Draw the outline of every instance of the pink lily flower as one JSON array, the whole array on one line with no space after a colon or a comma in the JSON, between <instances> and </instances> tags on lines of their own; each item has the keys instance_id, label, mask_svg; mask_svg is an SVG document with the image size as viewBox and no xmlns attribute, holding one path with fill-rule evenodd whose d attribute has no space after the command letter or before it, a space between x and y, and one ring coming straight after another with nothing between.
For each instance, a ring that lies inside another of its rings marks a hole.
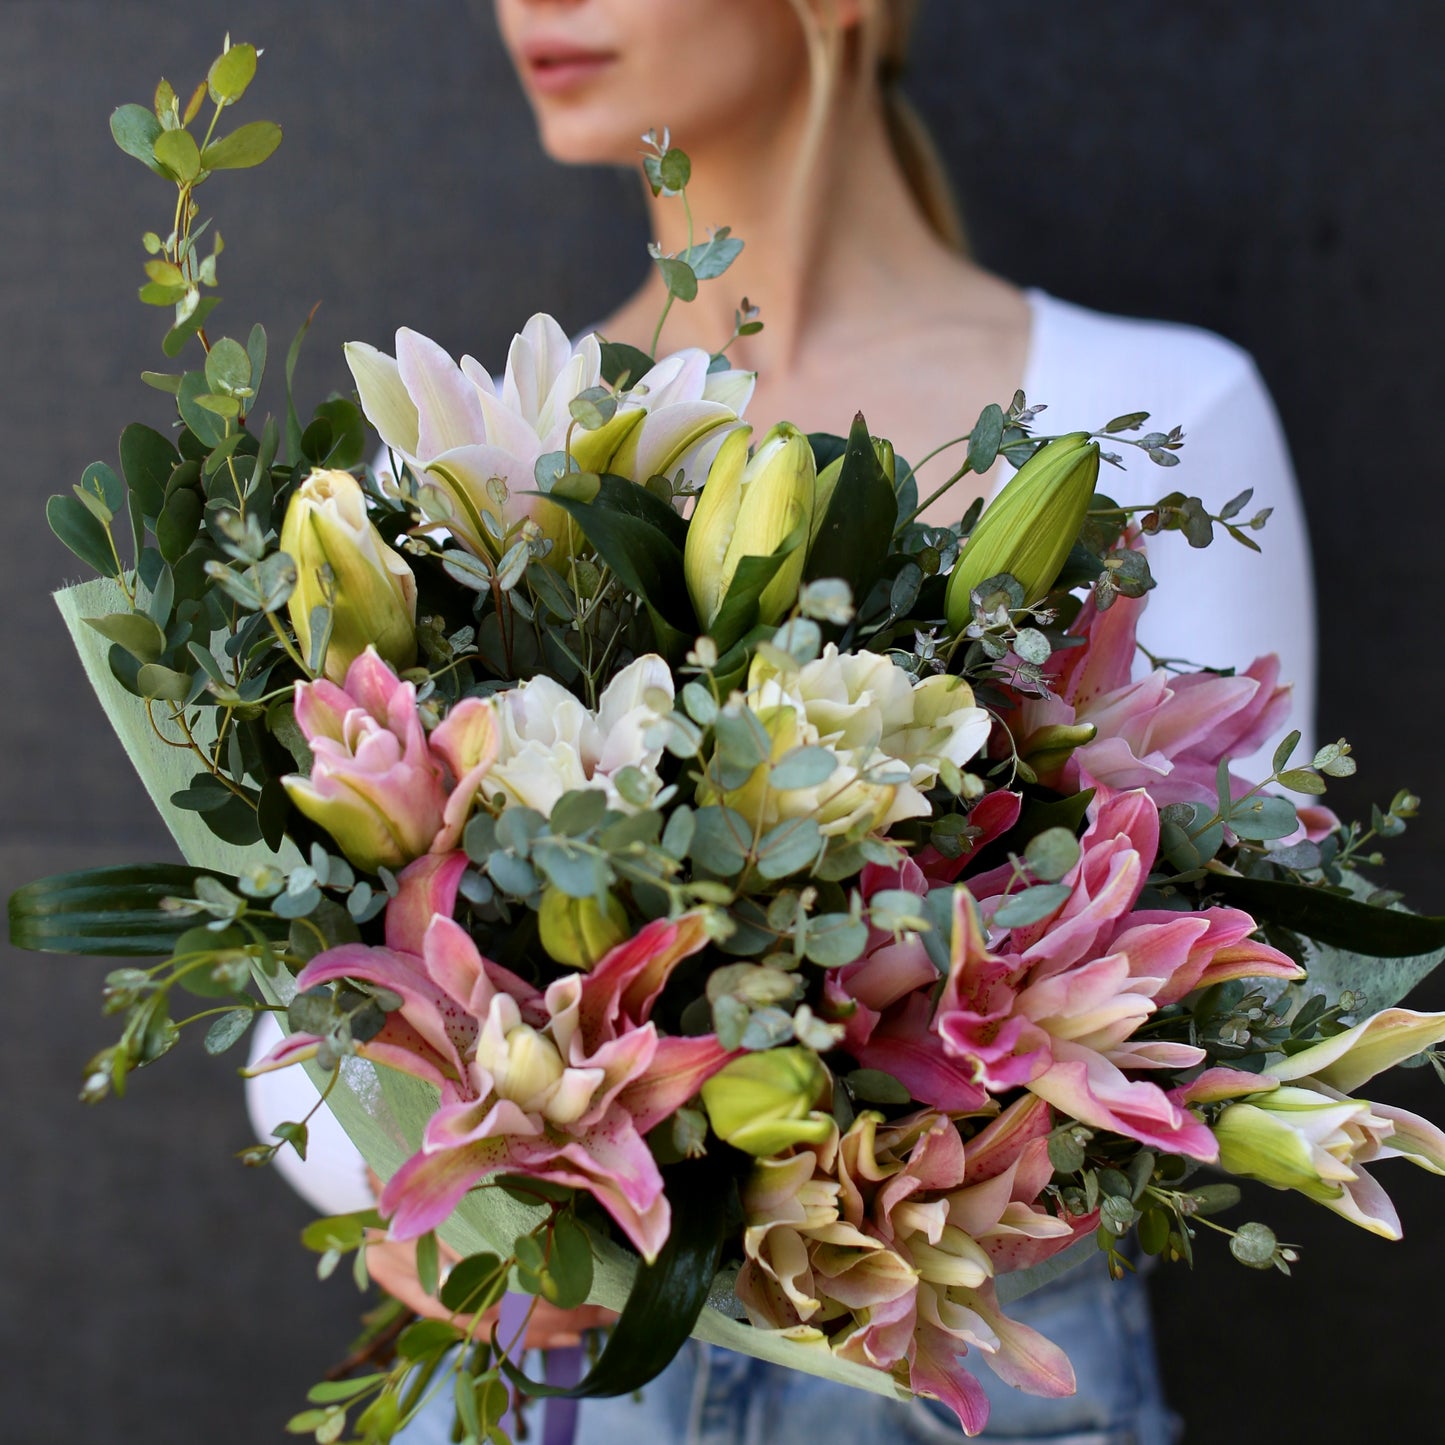
<instances>
[{"instance_id":1,"label":"pink lily flower","mask_svg":"<svg viewBox=\"0 0 1445 1445\"><path fill-rule=\"evenodd\" d=\"M859 960L825 976L824 996L835 1017L847 1020L843 1045L863 1067L881 1070L898 1079L918 1102L952 1113L974 1112L985 1104L988 1096L969 1068L949 1055L940 1039L929 1027L933 1009L931 994L939 975L916 933L899 939L876 929L870 931L868 950ZM860 889L865 901L881 889L902 889L925 897L930 882L911 858L895 870L869 865L861 874Z\"/></svg>"},{"instance_id":2,"label":"pink lily flower","mask_svg":"<svg viewBox=\"0 0 1445 1445\"><path fill-rule=\"evenodd\" d=\"M298 990L344 978L373 983L403 999L376 1037L356 1047L359 1054L432 1083L441 1090L441 1104L428 1123L421 1148L391 1177L379 1200L394 1239L416 1238L444 1222L467 1192L492 1173L518 1173L591 1192L645 1258L654 1259L670 1230L670 1211L660 1172L642 1136L688 1100L732 1055L712 1036L662 1037L648 1016L674 965L706 944L705 920L697 914L652 922L603 957L589 974L568 974L540 992L480 954L469 934L451 918L465 857L460 853L422 858L403 874L401 893L388 908L386 946L344 945L316 956L297 977ZM303 1057L320 1041L295 1035L284 1044L285 1063Z\"/></svg>"},{"instance_id":3,"label":"pink lily flower","mask_svg":"<svg viewBox=\"0 0 1445 1445\"><path fill-rule=\"evenodd\" d=\"M1203 1051L1188 1045L1136 1039L1139 1029L1156 1010L1214 982L1241 977L1298 978L1303 973L1286 955L1250 938L1255 922L1237 909L1212 909L1189 913L1133 910L1158 850L1158 809L1144 790L1118 794L1100 788L1078 862L1064 880L1070 896L1046 918L990 939L984 928L1002 897L1006 869L977 879L956 894L952 964L934 1023L948 1053L970 1065L979 1081L993 1092L1022 1085L1066 1115L1163 1150L1213 1162L1219 1151L1211 1133L1192 1111L1152 1082L1128 1077L1134 1071L1187 1069L1203 1061Z\"/></svg>"},{"instance_id":4,"label":"pink lily flower","mask_svg":"<svg viewBox=\"0 0 1445 1445\"><path fill-rule=\"evenodd\" d=\"M970 1435L985 1427L989 1401L978 1382L957 1362L972 1347L1006 1381L1033 1394L1063 1395L1074 1389L1073 1371L1060 1350L1034 1331L1004 1317L993 1288L995 1273L1045 1259L1095 1227L1096 1219L1055 1218L1036 1203L1053 1170L1047 1161L1048 1106L1028 1097L1002 1114L965 1146L954 1121L930 1109L886 1125L877 1113L863 1113L845 1134L786 1158L759 1161L744 1190L746 1259L735 1288L755 1326L783 1330L798 1338L824 1337L838 1355L891 1373L914 1391L947 1402Z\"/></svg>"},{"instance_id":5,"label":"pink lily flower","mask_svg":"<svg viewBox=\"0 0 1445 1445\"><path fill-rule=\"evenodd\" d=\"M1215 801L1217 767L1222 758L1246 758L1259 750L1288 721L1291 687L1279 684L1279 661L1273 654L1256 659L1243 673L1230 677L1202 672L1177 676L1159 668L1136 680L1132 676L1137 624L1147 599L1120 598L1102 614L1090 598L1067 631L1085 643L1056 654L1050 665L1051 696L1023 698L1009 724L1025 757L1044 727L1091 724L1097 731L1094 739L1077 748L1065 765L1044 779L1071 791L1099 783L1115 790L1145 788L1157 804ZM1298 809L1306 836L1318 840L1339 826L1334 813L1318 804ZM1233 785L1236 796L1251 789L1253 782L1235 776Z\"/></svg>"},{"instance_id":6,"label":"pink lily flower","mask_svg":"<svg viewBox=\"0 0 1445 1445\"><path fill-rule=\"evenodd\" d=\"M447 792L441 762L432 754L416 707L415 686L402 682L370 646L348 667L344 687L325 680L295 684L295 717L313 753L310 777L289 776L282 780L291 799L302 813L327 831L354 865L373 874L379 866L398 868L429 850L442 825Z\"/></svg>"},{"instance_id":7,"label":"pink lily flower","mask_svg":"<svg viewBox=\"0 0 1445 1445\"><path fill-rule=\"evenodd\" d=\"M414 684L402 681L370 646L348 667L344 687L323 679L295 684L294 714L314 756L310 776L290 775L283 779L288 794L301 812L328 832L353 865L373 874L381 866L397 869L428 852L446 852L456 847L485 775L498 755L498 732L494 707L476 698L460 701L428 738L419 715Z\"/></svg>"}]
</instances>

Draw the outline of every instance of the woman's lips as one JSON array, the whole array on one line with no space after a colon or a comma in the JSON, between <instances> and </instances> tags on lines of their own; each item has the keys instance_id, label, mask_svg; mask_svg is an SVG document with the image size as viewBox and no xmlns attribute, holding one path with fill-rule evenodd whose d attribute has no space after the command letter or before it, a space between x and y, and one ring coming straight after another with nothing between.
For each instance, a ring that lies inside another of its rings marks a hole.
<instances>
[{"instance_id":1,"label":"woman's lips","mask_svg":"<svg viewBox=\"0 0 1445 1445\"><path fill-rule=\"evenodd\" d=\"M561 43L535 42L522 47L529 82L534 90L547 94L560 94L585 84L614 62L615 52L596 50Z\"/></svg>"}]
</instances>

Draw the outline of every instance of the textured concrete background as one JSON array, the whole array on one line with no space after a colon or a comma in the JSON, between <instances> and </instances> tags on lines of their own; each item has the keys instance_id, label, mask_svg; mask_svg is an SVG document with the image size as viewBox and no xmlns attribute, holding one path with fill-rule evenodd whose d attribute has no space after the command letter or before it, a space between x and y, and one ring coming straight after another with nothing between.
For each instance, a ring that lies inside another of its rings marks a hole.
<instances>
[{"instance_id":1,"label":"textured concrete background","mask_svg":"<svg viewBox=\"0 0 1445 1445\"><path fill-rule=\"evenodd\" d=\"M1326 619L1321 734L1353 739L1367 780L1333 799L1351 815L1407 783L1427 800L1391 877L1440 912L1445 780L1438 739L1445 694L1435 633L1441 595L1439 446L1442 93L1436 71L1445 29L1438 0L1387 0L1369 7L1295 0L1002 7L932 0L911 89L945 141L982 259L1009 277L1100 308L1189 320L1217 329L1253 350L1279 402L1310 507ZM638 274L644 236L628 178L552 170L541 158L482 0L260 0L168 6L153 0L5 0L0 7L0 315L4 318L0 420L11 549L0 568L6 706L0 710L0 889L48 872L170 852L88 689L46 594L78 571L43 525L43 498L70 485L133 418L165 425L166 403L136 379L160 361L158 316L133 302L141 230L162 225L166 189L112 147L105 120L114 104L145 99L162 71L185 91L227 27L269 49L245 114L280 119L287 142L261 173L216 181L227 329L267 323L274 364L311 303L324 301L298 376L307 403L346 381L338 343L412 324L453 349L499 358L510 332L538 306L582 325ZM0 1129L0 1439L230 1445L275 1439L302 1392L349 1339L358 1300L347 1282L317 1286L294 1236L308 1214L275 1179L243 1172L229 1157L249 1141L236 1079L192 1044L98 1112L73 1102L82 1062L113 1033L97 1009L103 965L6 952ZM1444 1191L1413 1171L1386 1167L1410 1237L1392 1248L1281 1196L1257 1203L1306 1253L1293 1281L1247 1273L1214 1252L1200 1277L1164 1270L1156 1288L1169 1384L1196 1441L1356 1440L1370 1426L1412 1436L1437 1408L1438 1345L1423 1304L1445 1261ZM1398 1101L1445 1115L1440 1088L1425 1070L1404 1081ZM1272 1386L1302 1393L1287 1412L1265 1399Z\"/></svg>"}]
</instances>

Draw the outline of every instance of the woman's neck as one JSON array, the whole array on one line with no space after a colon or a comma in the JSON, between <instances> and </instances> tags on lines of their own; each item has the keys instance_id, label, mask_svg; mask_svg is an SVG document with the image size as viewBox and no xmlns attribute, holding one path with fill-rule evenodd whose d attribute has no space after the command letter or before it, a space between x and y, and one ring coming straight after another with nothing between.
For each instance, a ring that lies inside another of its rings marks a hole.
<instances>
[{"instance_id":1,"label":"woman's neck","mask_svg":"<svg viewBox=\"0 0 1445 1445\"><path fill-rule=\"evenodd\" d=\"M694 345L717 351L733 333L736 309L744 297L761 310L763 332L737 340L727 353L735 365L777 375L803 368L814 351L873 340L888 330L895 296L936 285L953 291L984 275L941 243L928 226L908 189L889 140L880 97L836 108L805 174L797 166L807 125L806 96L781 125L765 136L732 131L714 143L690 147L693 177L687 195L695 243L705 240L710 226L726 225L746 244L723 278L703 283L694 302L673 304L660 338L662 352ZM604 330L612 337L647 346L666 301L666 287L656 270ZM688 245L688 219L680 198L647 196L653 235L665 253L676 254Z\"/></svg>"}]
</instances>

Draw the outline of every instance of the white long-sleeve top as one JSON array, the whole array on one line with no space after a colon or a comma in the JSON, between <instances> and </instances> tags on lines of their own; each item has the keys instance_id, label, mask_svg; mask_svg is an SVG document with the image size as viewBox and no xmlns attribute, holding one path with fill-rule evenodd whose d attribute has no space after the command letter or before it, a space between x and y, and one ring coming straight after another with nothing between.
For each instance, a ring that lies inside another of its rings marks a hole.
<instances>
[{"instance_id":1,"label":"white long-sleeve top","mask_svg":"<svg viewBox=\"0 0 1445 1445\"><path fill-rule=\"evenodd\" d=\"M1304 734L1301 756L1313 747L1316 676L1315 610L1309 548L1302 503L1276 412L1251 357L1239 347L1200 328L1100 314L1031 290L1032 327L1024 386L1029 402L1047 404L1037 428L1047 434L1096 429L1124 412L1148 410L1147 431L1182 426L1186 438L1177 468L1161 469L1136 448L1117 446L1126 471L1101 475L1099 486L1122 504L1146 504L1175 489L1200 496L1212 512L1247 487L1254 493L1240 520L1266 507L1274 510L1259 540L1262 556L1221 535L1208 549L1191 549L1180 533L1162 533L1147 542L1151 566L1160 586L1150 593L1138 638L1154 656L1242 670L1259 654L1275 651L1282 660L1281 679L1294 683L1294 725ZM373 1202L361 1156L324 1106L311 1121L308 1155L304 1164L288 1146L275 1162L292 1186L318 1210L328 1214L368 1208ZM278 1122L301 1119L316 1101L314 1085L299 1067L253 1077L247 1084L248 1108L259 1138L270 1140ZM271 1049L281 1032L268 1014L254 1030L252 1059ZM1240 776L1268 776L1273 739L1257 758L1236 760Z\"/></svg>"}]
</instances>

